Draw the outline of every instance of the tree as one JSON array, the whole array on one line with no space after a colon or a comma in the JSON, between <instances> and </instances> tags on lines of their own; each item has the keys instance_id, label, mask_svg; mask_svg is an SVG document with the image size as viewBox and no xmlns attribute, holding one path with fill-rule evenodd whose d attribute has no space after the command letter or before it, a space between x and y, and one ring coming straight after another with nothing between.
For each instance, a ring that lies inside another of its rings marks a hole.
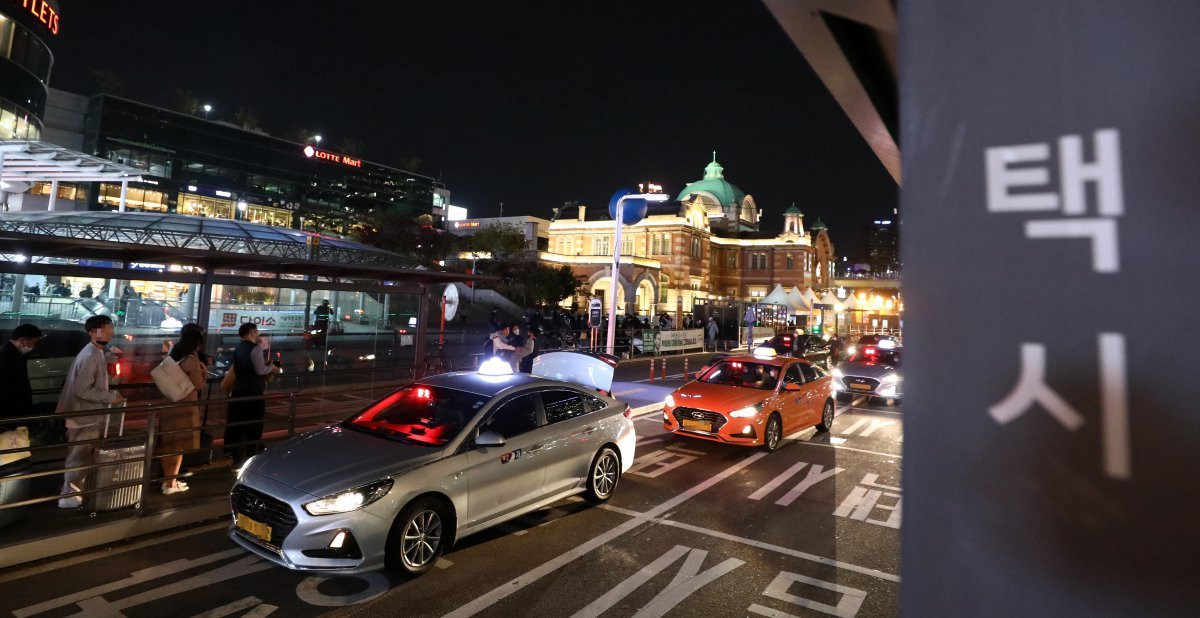
<instances>
[{"instance_id":1,"label":"tree","mask_svg":"<svg viewBox=\"0 0 1200 618\"><path fill-rule=\"evenodd\" d=\"M361 157L365 147L362 141L352 138L347 137L340 140L336 147L337 151L343 154L357 157Z\"/></svg>"},{"instance_id":2,"label":"tree","mask_svg":"<svg viewBox=\"0 0 1200 618\"><path fill-rule=\"evenodd\" d=\"M91 72L91 78L95 81L100 93L121 96L124 91L123 81L116 73L106 70L95 70Z\"/></svg>"},{"instance_id":3,"label":"tree","mask_svg":"<svg viewBox=\"0 0 1200 618\"><path fill-rule=\"evenodd\" d=\"M510 224L492 224L483 228L467 239L468 250L479 255L489 254L491 259L490 266L494 267L521 257L528 248L524 233L518 226Z\"/></svg>"},{"instance_id":4,"label":"tree","mask_svg":"<svg viewBox=\"0 0 1200 618\"><path fill-rule=\"evenodd\" d=\"M541 307L547 307L555 305L564 299L574 296L584 284L584 278L575 274L569 266L565 265L556 268L539 264L535 264L531 272L527 272L521 276L525 289L525 297L534 304Z\"/></svg>"},{"instance_id":5,"label":"tree","mask_svg":"<svg viewBox=\"0 0 1200 618\"><path fill-rule=\"evenodd\" d=\"M457 237L432 227L432 218L426 215L415 218L409 217L384 208L377 207L366 221L355 227L355 236L357 241L404 256L413 266L433 267L438 261L445 259L457 249Z\"/></svg>"},{"instance_id":6,"label":"tree","mask_svg":"<svg viewBox=\"0 0 1200 618\"><path fill-rule=\"evenodd\" d=\"M181 89L176 89L173 97L172 106L173 110L184 114L193 115L197 114L200 109L200 100L189 91Z\"/></svg>"},{"instance_id":7,"label":"tree","mask_svg":"<svg viewBox=\"0 0 1200 618\"><path fill-rule=\"evenodd\" d=\"M260 128L260 116L256 110L244 106L239 108L235 114L235 118L240 127L247 130L254 130Z\"/></svg>"}]
</instances>

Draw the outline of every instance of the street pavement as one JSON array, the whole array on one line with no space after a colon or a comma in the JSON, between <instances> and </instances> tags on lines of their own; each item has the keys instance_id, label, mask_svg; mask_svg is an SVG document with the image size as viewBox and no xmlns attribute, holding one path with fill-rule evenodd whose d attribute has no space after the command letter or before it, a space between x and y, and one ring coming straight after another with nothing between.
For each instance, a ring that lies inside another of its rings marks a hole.
<instances>
[{"instance_id":1,"label":"street pavement","mask_svg":"<svg viewBox=\"0 0 1200 618\"><path fill-rule=\"evenodd\" d=\"M661 412L650 407L673 383L624 380L613 388L646 411L635 420L638 431L637 457L609 502L597 507L573 498L461 541L424 577L409 579L382 571L353 576L290 572L245 553L226 538L226 519L0 572L0 615L27 616L664 616L892 616L897 615L901 489L902 408L856 401L840 401L833 431L821 435L810 429L788 437L782 449L771 454L672 436L662 431ZM637 363L626 363L618 376L632 379Z\"/></svg>"}]
</instances>

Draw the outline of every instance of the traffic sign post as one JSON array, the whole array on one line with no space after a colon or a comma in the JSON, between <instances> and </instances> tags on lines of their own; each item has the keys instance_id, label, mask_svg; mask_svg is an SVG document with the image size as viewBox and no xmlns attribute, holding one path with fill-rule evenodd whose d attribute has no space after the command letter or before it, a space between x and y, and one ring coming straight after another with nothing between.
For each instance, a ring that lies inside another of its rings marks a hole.
<instances>
[{"instance_id":1,"label":"traffic sign post","mask_svg":"<svg viewBox=\"0 0 1200 618\"><path fill-rule=\"evenodd\" d=\"M1132 330L1130 316L1143 315L1167 295L1173 308L1195 306L1188 273L1200 272L1200 254L1194 250L1200 155L1194 140L1200 76L1191 65L1200 54L1200 3L1130 3L1126 0L972 2L970 12L941 1L900 2L901 105L905 164L902 198L905 293L905 408L905 471L901 614L915 616L950 615L1195 615L1194 556L1200 545L1200 491L1194 491L1200 463L1191 455L1200 437L1200 383L1167 356L1191 353L1186 338L1159 325ZM981 341L964 342L947 326L985 315L991 327Z\"/></svg>"},{"instance_id":2,"label":"traffic sign post","mask_svg":"<svg viewBox=\"0 0 1200 618\"><path fill-rule=\"evenodd\" d=\"M621 235L623 225L634 225L643 219L647 212L647 201L666 201L669 197L665 194L637 194L631 189L621 189L614 193L609 203L609 212L614 221L613 258L611 270L611 298L606 347L607 354L615 354L615 336L618 313L617 305L620 267Z\"/></svg>"}]
</instances>

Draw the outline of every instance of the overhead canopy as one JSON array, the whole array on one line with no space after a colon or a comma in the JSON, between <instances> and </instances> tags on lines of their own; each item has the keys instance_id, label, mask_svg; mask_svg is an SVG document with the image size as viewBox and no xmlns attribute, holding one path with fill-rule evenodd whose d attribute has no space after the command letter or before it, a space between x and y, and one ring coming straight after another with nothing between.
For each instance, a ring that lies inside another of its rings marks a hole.
<instances>
[{"instance_id":1,"label":"overhead canopy","mask_svg":"<svg viewBox=\"0 0 1200 618\"><path fill-rule=\"evenodd\" d=\"M787 292L787 299L790 306L797 312L806 313L811 311L811 304L806 301L803 295L795 285L792 289Z\"/></svg>"},{"instance_id":2,"label":"overhead canopy","mask_svg":"<svg viewBox=\"0 0 1200 618\"><path fill-rule=\"evenodd\" d=\"M774 289L759 302L766 304L782 305L787 306L787 295L781 284L777 283Z\"/></svg>"},{"instance_id":3,"label":"overhead canopy","mask_svg":"<svg viewBox=\"0 0 1200 618\"><path fill-rule=\"evenodd\" d=\"M0 140L0 180L8 184L59 181L78 182L123 181L141 181L141 170L37 140Z\"/></svg>"},{"instance_id":4,"label":"overhead canopy","mask_svg":"<svg viewBox=\"0 0 1200 618\"><path fill-rule=\"evenodd\" d=\"M830 292L827 292L824 297L820 299L819 303L830 307L834 307L841 304L841 301L835 295Z\"/></svg>"},{"instance_id":5,"label":"overhead canopy","mask_svg":"<svg viewBox=\"0 0 1200 618\"><path fill-rule=\"evenodd\" d=\"M199 267L211 273L216 270L238 270L300 275L404 281L423 284L475 279L471 275L412 269L402 256L373 247L339 238L246 222L171 214L94 211L69 212L24 212L0 214L0 254L67 258L127 265L134 263L162 263Z\"/></svg>"}]
</instances>

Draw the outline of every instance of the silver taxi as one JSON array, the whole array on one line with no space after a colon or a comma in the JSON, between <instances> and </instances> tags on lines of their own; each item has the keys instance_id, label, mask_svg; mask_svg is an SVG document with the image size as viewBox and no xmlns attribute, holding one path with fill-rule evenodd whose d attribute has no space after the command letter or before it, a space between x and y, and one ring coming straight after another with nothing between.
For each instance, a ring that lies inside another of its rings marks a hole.
<instances>
[{"instance_id":1,"label":"silver taxi","mask_svg":"<svg viewBox=\"0 0 1200 618\"><path fill-rule=\"evenodd\" d=\"M554 352L536 358L532 375L513 374L506 362L486 361L478 371L435 375L398 390L344 421L290 440L250 459L240 470L231 494L233 521L229 536L245 549L289 569L358 572L385 566L415 575L427 571L456 540L579 493L592 502L607 501L634 460L635 432L628 405L609 397L615 360L571 352Z\"/></svg>"}]
</instances>

